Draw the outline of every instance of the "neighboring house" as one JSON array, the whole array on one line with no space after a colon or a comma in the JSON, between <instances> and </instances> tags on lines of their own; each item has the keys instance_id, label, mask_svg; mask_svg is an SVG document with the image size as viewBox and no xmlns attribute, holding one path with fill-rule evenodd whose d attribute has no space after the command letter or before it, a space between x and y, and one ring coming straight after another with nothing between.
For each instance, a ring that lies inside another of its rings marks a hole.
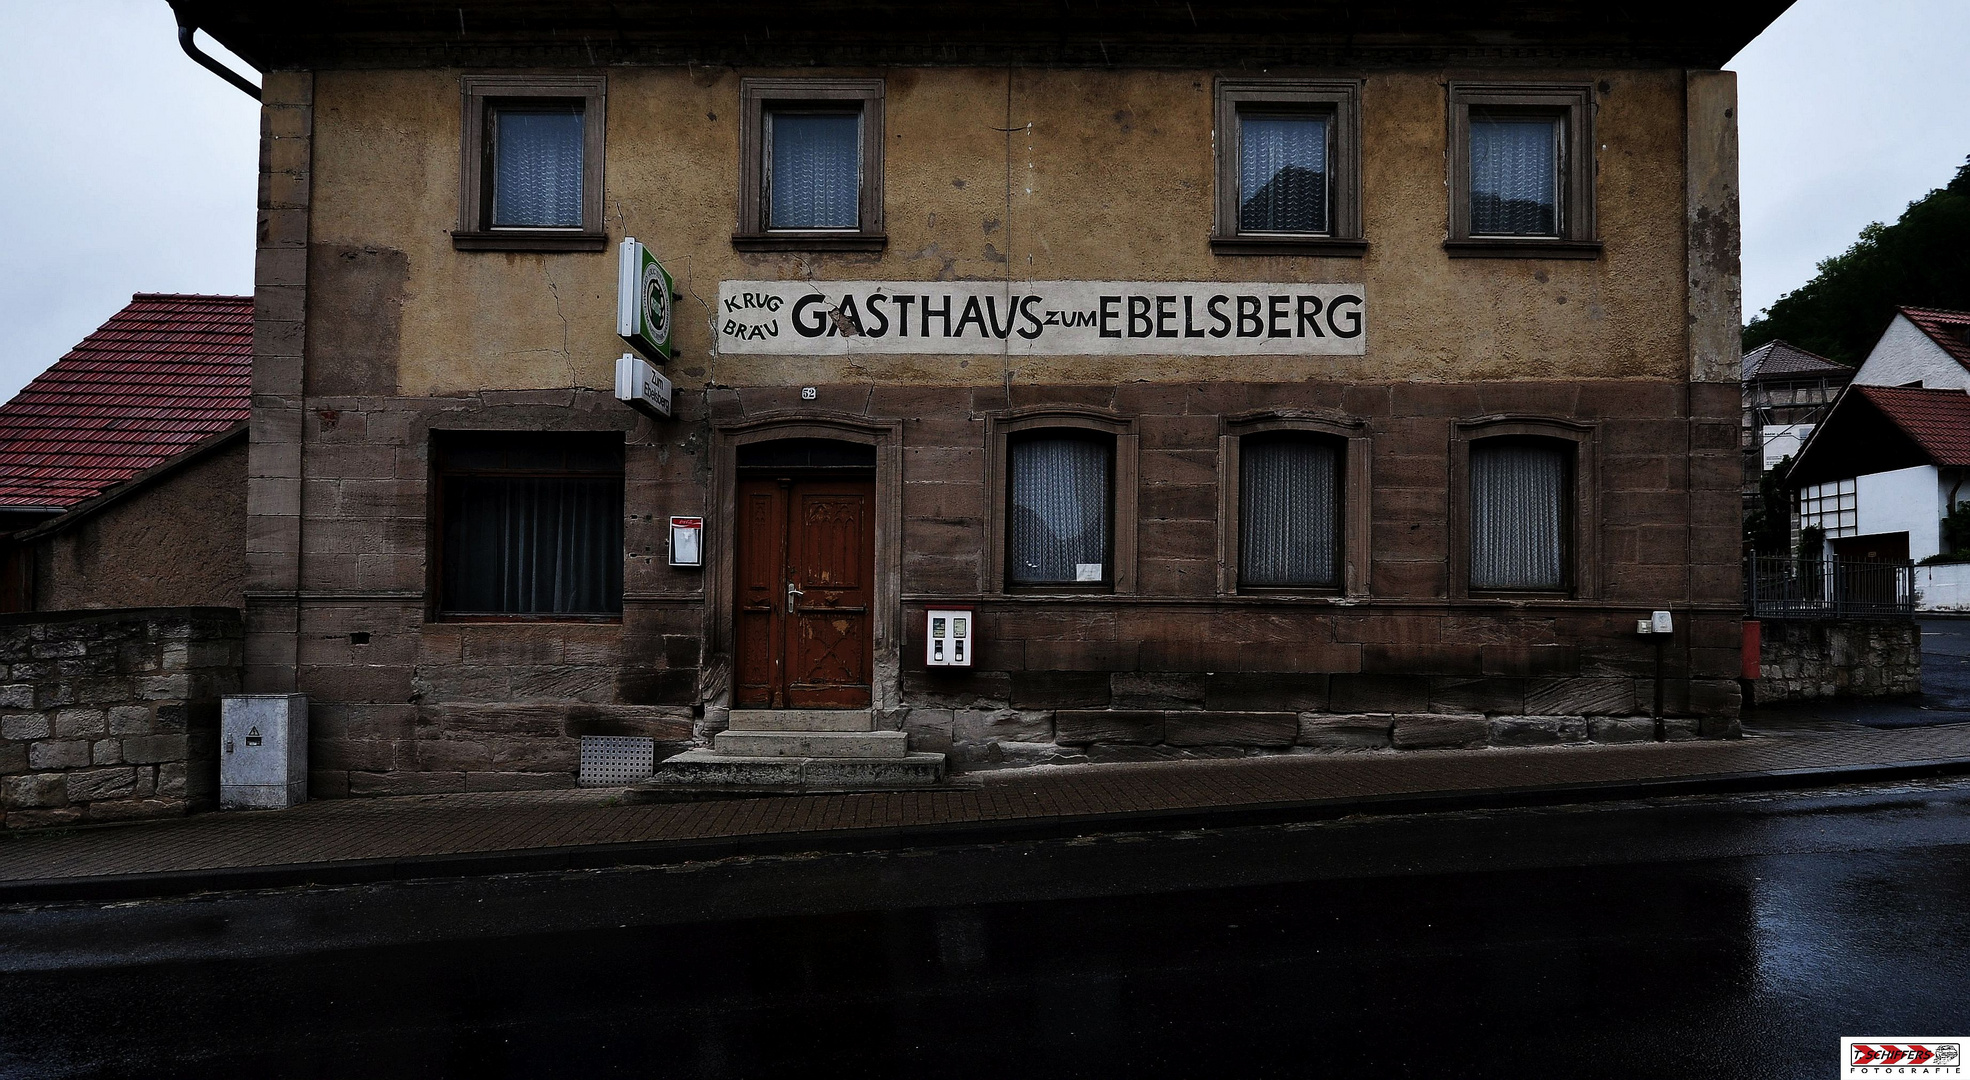
<instances>
[{"instance_id":1,"label":"neighboring house","mask_svg":"<svg viewBox=\"0 0 1970 1080\"><path fill-rule=\"evenodd\" d=\"M0 565L0 611L50 611L95 608L244 605L245 501L253 304L249 297L136 294L130 304L0 407Z\"/></svg>"},{"instance_id":2,"label":"neighboring house","mask_svg":"<svg viewBox=\"0 0 1970 1080\"><path fill-rule=\"evenodd\" d=\"M1815 527L1823 530L1828 555L1871 561L1922 560L1948 551L1940 524L1950 507L1970 498L1964 482L1970 471L1970 393L1957 389L1883 387L1856 383L1841 397L1788 474L1788 483L1799 490L1794 530Z\"/></svg>"},{"instance_id":3,"label":"neighboring house","mask_svg":"<svg viewBox=\"0 0 1970 1080\"><path fill-rule=\"evenodd\" d=\"M1744 354L1742 362L1742 403L1741 442L1747 457L1747 491L1756 493L1759 475L1788 456L1795 456L1810 436L1814 425L1854 375L1856 370L1776 339Z\"/></svg>"},{"instance_id":4,"label":"neighboring house","mask_svg":"<svg viewBox=\"0 0 1970 1080\"><path fill-rule=\"evenodd\" d=\"M1852 382L1862 385L1970 390L1970 313L1933 309L1901 307L1869 355L1854 374Z\"/></svg>"},{"instance_id":5,"label":"neighboring house","mask_svg":"<svg viewBox=\"0 0 1970 1080\"><path fill-rule=\"evenodd\" d=\"M249 510L247 688L309 694L316 795L570 785L582 733L803 753L831 745L1009 763L1286 749L1450 746L1654 738L1657 700L1671 732L1723 736L1736 729L1741 641L1736 86L1723 64L1787 6L1784 0L1718 7L1555 0L1532 7L1443 3L1167 5L721 3L676 13L604 0L426 5L323 1L294 16L242 0L177 0L178 15L265 72ZM674 350L641 344L676 384L666 418L617 400L619 242L646 242L678 282L630 290L668 312ZM930 611L961 611L971 632L965 667L930 663ZM1674 613L1671 643L1636 634L1654 610Z\"/></svg>"}]
</instances>

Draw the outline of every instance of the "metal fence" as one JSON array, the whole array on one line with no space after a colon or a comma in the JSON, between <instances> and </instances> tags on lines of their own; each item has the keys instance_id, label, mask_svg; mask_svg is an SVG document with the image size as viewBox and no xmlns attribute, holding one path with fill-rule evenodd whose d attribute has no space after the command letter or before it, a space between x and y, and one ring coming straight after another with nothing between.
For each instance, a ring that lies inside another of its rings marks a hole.
<instances>
[{"instance_id":1,"label":"metal fence","mask_svg":"<svg viewBox=\"0 0 1970 1080\"><path fill-rule=\"evenodd\" d=\"M1745 578L1747 615L1763 619L1804 618L1912 618L1915 610L1914 566L1913 562L1873 562L1837 559L1812 560L1783 556L1752 556L1747 559Z\"/></svg>"}]
</instances>

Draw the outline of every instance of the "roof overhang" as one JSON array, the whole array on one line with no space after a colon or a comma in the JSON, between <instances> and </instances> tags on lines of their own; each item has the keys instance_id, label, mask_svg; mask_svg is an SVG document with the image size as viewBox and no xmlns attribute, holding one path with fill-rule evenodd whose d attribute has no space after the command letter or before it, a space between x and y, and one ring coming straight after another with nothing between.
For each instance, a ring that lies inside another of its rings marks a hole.
<instances>
[{"instance_id":1,"label":"roof overhang","mask_svg":"<svg viewBox=\"0 0 1970 1080\"><path fill-rule=\"evenodd\" d=\"M1786 485L1796 487L1936 463L1936 459L1906 431L1850 383L1815 430L1786 474Z\"/></svg>"},{"instance_id":2,"label":"roof overhang","mask_svg":"<svg viewBox=\"0 0 1970 1080\"><path fill-rule=\"evenodd\" d=\"M450 3L362 0L269 4L261 0L171 0L182 21L198 27L258 68L683 64L1037 64L1168 67L1231 66L1244 70L1328 62L1555 65L1586 59L1696 68L1718 68L1787 9L1792 0L1650 0L1646 3L1558 0L1537 4L1489 4L1460 0L1255 0L1234 4L1173 0L1105 4L1062 0L948 0L879 5L845 0L739 0L690 6L641 0L469 0Z\"/></svg>"},{"instance_id":3,"label":"roof overhang","mask_svg":"<svg viewBox=\"0 0 1970 1080\"><path fill-rule=\"evenodd\" d=\"M247 438L250 425L243 422L204 439L171 458L92 497L56 511L51 519L15 533L13 539L20 542L33 542L59 533L132 496L140 493L224 448Z\"/></svg>"}]
</instances>

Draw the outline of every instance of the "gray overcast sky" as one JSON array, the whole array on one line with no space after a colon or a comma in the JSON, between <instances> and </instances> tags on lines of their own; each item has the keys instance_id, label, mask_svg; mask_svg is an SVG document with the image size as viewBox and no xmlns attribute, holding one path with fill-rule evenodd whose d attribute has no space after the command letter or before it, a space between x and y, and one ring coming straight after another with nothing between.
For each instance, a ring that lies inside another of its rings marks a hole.
<instances>
[{"instance_id":1,"label":"gray overcast sky","mask_svg":"<svg viewBox=\"0 0 1970 1080\"><path fill-rule=\"evenodd\" d=\"M258 106L181 54L165 0L0 0L0 172L0 340L0 397L8 397L140 291L246 293L251 286ZM1970 37L1970 4L1962 0L1801 0L1730 65L1740 73L1746 309L1750 315L1811 276L1815 262L1841 250L1872 220L1893 220L1911 200L1946 182L1970 149L1970 66L1961 62L1961 43Z\"/></svg>"}]
</instances>

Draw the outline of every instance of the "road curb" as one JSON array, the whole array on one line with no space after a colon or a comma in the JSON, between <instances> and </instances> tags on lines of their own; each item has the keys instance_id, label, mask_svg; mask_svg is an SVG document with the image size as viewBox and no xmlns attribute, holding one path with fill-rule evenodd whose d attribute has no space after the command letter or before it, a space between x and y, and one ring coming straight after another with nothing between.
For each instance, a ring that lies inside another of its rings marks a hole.
<instances>
[{"instance_id":1,"label":"road curb","mask_svg":"<svg viewBox=\"0 0 1970 1080\"><path fill-rule=\"evenodd\" d=\"M1358 814L1394 815L1415 812L1513 808L1625 801L1660 797L1798 790L1884 780L1909 780L1970 773L1970 759L1927 759L1905 762L1657 778L1643 780L1389 794L1172 809L765 834L741 837L634 841L602 844L114 875L0 881L0 905L159 899L204 893L303 887L339 887L387 882L660 865L746 856L855 851L1052 839L1101 833L1248 826L1322 820Z\"/></svg>"}]
</instances>

